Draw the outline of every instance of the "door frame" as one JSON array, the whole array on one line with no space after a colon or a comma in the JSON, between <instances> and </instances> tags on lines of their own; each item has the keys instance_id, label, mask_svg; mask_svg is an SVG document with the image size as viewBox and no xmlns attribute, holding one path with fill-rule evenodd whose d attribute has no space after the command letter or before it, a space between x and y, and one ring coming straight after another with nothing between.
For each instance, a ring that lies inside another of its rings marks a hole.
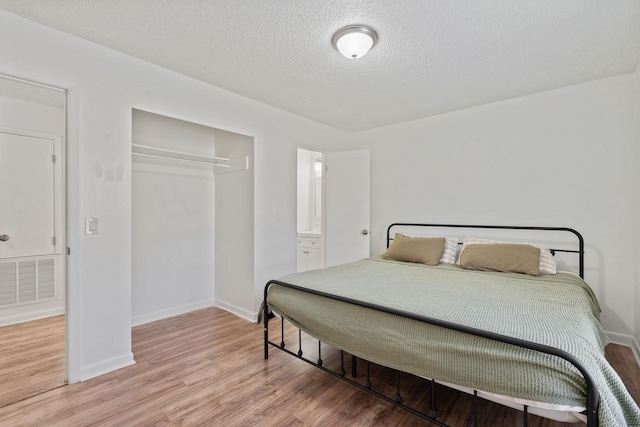
<instances>
[{"instance_id":1,"label":"door frame","mask_svg":"<svg viewBox=\"0 0 640 427\"><path fill-rule=\"evenodd\" d=\"M57 273L60 287L64 292L65 335L65 383L78 382L78 378L70 379L74 368L78 364L79 356L73 354L72 350L78 346L71 319L69 307L71 303L70 287L70 277L72 270L69 259L71 238L70 233L70 214L71 210L70 189L70 165L72 158L69 141L71 128L70 117L71 117L70 102L72 95L77 98L79 94L76 89L76 83L23 69L3 66L0 69L0 77L61 92L64 96L63 135L54 135L42 132L30 131L36 136L55 137L54 146L54 151L56 155L56 165L54 169L59 185L54 187L54 215L56 215L54 226L56 238L55 252L58 257L58 269ZM24 130L8 127L1 127L5 130L24 132Z\"/></svg>"}]
</instances>

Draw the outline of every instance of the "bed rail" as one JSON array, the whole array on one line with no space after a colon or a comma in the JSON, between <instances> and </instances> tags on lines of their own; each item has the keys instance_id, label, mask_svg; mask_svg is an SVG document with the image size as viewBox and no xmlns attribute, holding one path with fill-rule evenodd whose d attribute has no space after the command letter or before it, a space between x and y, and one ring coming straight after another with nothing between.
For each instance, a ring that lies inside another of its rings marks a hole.
<instances>
[{"instance_id":1,"label":"bed rail","mask_svg":"<svg viewBox=\"0 0 640 427\"><path fill-rule=\"evenodd\" d=\"M598 417L599 393L594 379L582 363L572 355L563 350L549 346L441 320L349 298L306 288L276 280L271 280L264 286L264 296L261 314L264 326L264 358L269 359L269 346L273 346L377 396L439 426L447 426L437 419L434 394L435 382L432 380L431 409L429 414L422 413L401 403L399 395L399 373L398 377L398 393L394 399L372 390L368 377L365 386L344 376L344 360L342 360L342 368L338 373L322 366L321 355L316 363L304 357L301 348L295 353L285 348L284 335L284 317L282 321L282 339L280 343L276 343L269 340L269 327L270 311L267 299L269 288L273 285L281 286L351 304L403 317L441 327L555 356L565 360L576 368L583 376L586 386L586 414L588 427L597 427L599 423ZM579 261L579 277L584 278L584 241L581 234L572 228L562 227L514 226L440 224L393 223L387 229L387 248L392 240L391 233L392 228L397 227L467 228L475 229L529 230L567 232L572 234L578 239L578 249L550 249L554 252L562 252L577 253ZM527 407L524 406L525 427L527 424ZM477 398L477 391L474 397L474 409ZM351 368L355 371L355 357ZM349 352L349 349L341 349L341 355L345 351ZM477 416L475 421L477 426Z\"/></svg>"},{"instance_id":2,"label":"bed rail","mask_svg":"<svg viewBox=\"0 0 640 427\"><path fill-rule=\"evenodd\" d=\"M264 360L269 358L269 345L274 346L346 380L359 386L359 384L345 378L343 371L340 375L323 367L321 358L315 363L302 357L301 350L296 354L285 349L284 334L281 343L274 343L269 340L269 308L267 300L268 290L271 285L277 285L316 295L399 316L485 338L532 350L562 358L574 366L581 374L585 381L587 389L586 407L587 427L598 427L598 416L599 394L595 380L581 362L572 355L563 350L537 343L440 320L374 304L364 302L328 293L313 290L277 280L271 280L265 285L262 317L264 326ZM435 411L429 415L418 412L399 403L383 395L373 393L378 396L434 423L443 426L435 417ZM371 392L370 387L360 386L366 390Z\"/></svg>"}]
</instances>

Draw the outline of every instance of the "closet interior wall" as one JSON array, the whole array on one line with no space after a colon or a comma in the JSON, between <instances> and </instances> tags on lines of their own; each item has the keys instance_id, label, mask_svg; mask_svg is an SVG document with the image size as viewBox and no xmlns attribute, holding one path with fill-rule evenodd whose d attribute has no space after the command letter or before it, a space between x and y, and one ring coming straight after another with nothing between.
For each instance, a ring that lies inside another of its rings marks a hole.
<instances>
[{"instance_id":1,"label":"closet interior wall","mask_svg":"<svg viewBox=\"0 0 640 427\"><path fill-rule=\"evenodd\" d=\"M253 161L254 157L254 137L231 132L216 130L216 155L229 158L231 163L240 163L246 161L246 169L229 172L221 169L216 175L215 197L216 213L215 222L216 236L216 268L215 272L216 290L216 305L249 320L255 320L254 301L254 175Z\"/></svg>"},{"instance_id":2,"label":"closet interior wall","mask_svg":"<svg viewBox=\"0 0 640 427\"><path fill-rule=\"evenodd\" d=\"M168 159L143 157L134 155L132 159L132 323L136 325L213 305L214 297L215 248L214 244L215 182L211 167ZM210 156L215 153L215 133L213 129L195 124L138 110L133 110L132 121L132 143L160 148Z\"/></svg>"}]
</instances>

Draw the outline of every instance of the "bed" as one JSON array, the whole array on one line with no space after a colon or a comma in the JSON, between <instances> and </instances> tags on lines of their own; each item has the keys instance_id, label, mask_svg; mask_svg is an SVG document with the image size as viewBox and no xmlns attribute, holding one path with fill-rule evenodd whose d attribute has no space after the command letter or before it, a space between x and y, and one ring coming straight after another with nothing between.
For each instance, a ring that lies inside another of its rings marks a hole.
<instances>
[{"instance_id":1,"label":"bed","mask_svg":"<svg viewBox=\"0 0 640 427\"><path fill-rule=\"evenodd\" d=\"M604 357L604 347L608 342L599 320L600 308L594 294L584 280L584 241L579 233L571 228L394 223L387 230L387 250L384 257L378 256L339 266L293 274L267 283L261 312L264 324L264 357L269 358L269 347L276 347L324 370L321 356L317 361L306 359L300 348L297 352L288 350L283 340L276 342L269 339L269 319L275 314L315 338L352 355L352 371L356 370L356 360L360 359L431 380L523 411L525 423L529 412L562 421L584 421L589 426L640 425L640 412L619 378ZM564 248L546 249L519 242L406 236L396 231L405 229L461 230L468 235L476 230L566 233L573 239L572 248L566 248L567 238L560 239ZM440 426L435 406L425 413L405 406L398 395L390 397L372 390L369 383L359 384L352 380L340 369L331 373ZM539 273L548 257L558 252L577 257L577 274L567 272ZM442 250L428 256L439 261L405 259L416 252L416 241L422 254L442 244ZM504 254L500 259L506 259L522 250L526 253L511 262L495 264L496 254ZM399 247L406 251L400 258L386 254L396 255ZM536 272L531 272L534 257Z\"/></svg>"}]
</instances>

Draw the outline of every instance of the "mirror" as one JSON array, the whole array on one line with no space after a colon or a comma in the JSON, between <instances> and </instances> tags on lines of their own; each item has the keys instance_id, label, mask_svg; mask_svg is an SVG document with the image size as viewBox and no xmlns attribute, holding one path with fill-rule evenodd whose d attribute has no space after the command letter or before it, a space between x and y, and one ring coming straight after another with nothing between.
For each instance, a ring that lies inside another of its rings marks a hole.
<instances>
[{"instance_id":1,"label":"mirror","mask_svg":"<svg viewBox=\"0 0 640 427\"><path fill-rule=\"evenodd\" d=\"M323 175L323 153L298 148L297 165L297 233L306 233L310 232L321 233L322 229L323 195L322 185Z\"/></svg>"}]
</instances>

